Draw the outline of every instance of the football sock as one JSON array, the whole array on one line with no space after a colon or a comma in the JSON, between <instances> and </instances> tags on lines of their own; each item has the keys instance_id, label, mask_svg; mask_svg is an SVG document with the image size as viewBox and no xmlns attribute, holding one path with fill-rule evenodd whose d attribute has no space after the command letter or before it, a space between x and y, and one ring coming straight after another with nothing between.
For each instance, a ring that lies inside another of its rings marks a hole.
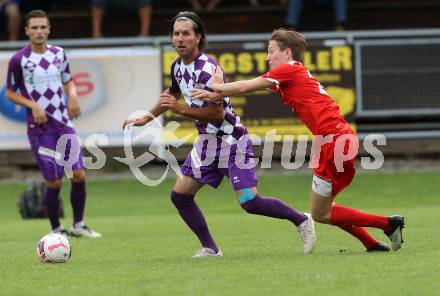
<instances>
[{"instance_id":1,"label":"football sock","mask_svg":"<svg viewBox=\"0 0 440 296\"><path fill-rule=\"evenodd\" d=\"M386 230L388 226L388 218L384 216L362 212L356 209L343 206L338 204L334 204L331 211L331 223L338 226L343 225L351 225L365 227L372 227L381 229Z\"/></svg>"},{"instance_id":2,"label":"football sock","mask_svg":"<svg viewBox=\"0 0 440 296\"><path fill-rule=\"evenodd\" d=\"M86 193L85 182L81 182L77 183L76 182L72 182L70 199L73 211L73 224L75 224L82 221L83 219L85 204Z\"/></svg>"},{"instance_id":3,"label":"football sock","mask_svg":"<svg viewBox=\"0 0 440 296\"><path fill-rule=\"evenodd\" d=\"M64 227L61 223L61 225L54 229L51 230L54 232L59 232L65 229L64 228Z\"/></svg>"},{"instance_id":4,"label":"football sock","mask_svg":"<svg viewBox=\"0 0 440 296\"><path fill-rule=\"evenodd\" d=\"M256 195L253 199L241 204L241 207L246 210L246 212L253 214L266 216L276 218L282 219L286 219L298 226L308 218L304 214L299 212L292 208L291 208L280 200L276 198L272 197L263 197Z\"/></svg>"},{"instance_id":5,"label":"football sock","mask_svg":"<svg viewBox=\"0 0 440 296\"><path fill-rule=\"evenodd\" d=\"M60 225L59 215L60 207L60 201L59 196L60 188L51 188L46 186L45 189L44 195L44 199L47 209L48 215L51 225L52 229L57 229Z\"/></svg>"},{"instance_id":6,"label":"football sock","mask_svg":"<svg viewBox=\"0 0 440 296\"><path fill-rule=\"evenodd\" d=\"M198 238L201 243L203 247L213 249L217 254L218 249L209 231L208 226L202 212L197 205L194 200L194 195L190 195L182 194L172 191L171 194L171 199L173 203L177 209L180 215L185 222Z\"/></svg>"},{"instance_id":7,"label":"football sock","mask_svg":"<svg viewBox=\"0 0 440 296\"><path fill-rule=\"evenodd\" d=\"M83 220L80 221L73 224L74 229L75 228L79 228L85 226L85 224Z\"/></svg>"},{"instance_id":8,"label":"football sock","mask_svg":"<svg viewBox=\"0 0 440 296\"><path fill-rule=\"evenodd\" d=\"M336 225L340 228L349 233L353 236L360 240L367 250L375 246L378 242L375 238L371 236L365 228L351 225Z\"/></svg>"}]
</instances>

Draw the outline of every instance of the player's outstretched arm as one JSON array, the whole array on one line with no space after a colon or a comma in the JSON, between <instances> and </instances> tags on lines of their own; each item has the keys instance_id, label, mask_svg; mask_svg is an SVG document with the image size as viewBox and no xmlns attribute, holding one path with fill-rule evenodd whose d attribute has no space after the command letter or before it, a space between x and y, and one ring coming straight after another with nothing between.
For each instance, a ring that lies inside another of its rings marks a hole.
<instances>
[{"instance_id":1,"label":"player's outstretched arm","mask_svg":"<svg viewBox=\"0 0 440 296\"><path fill-rule=\"evenodd\" d=\"M162 94L160 100L162 107L165 107L177 114L188 117L193 119L200 120L208 122L219 122L223 120L224 116L224 111L222 103L217 104L215 103L205 107L199 108L192 108L188 106L180 105L176 98L168 94Z\"/></svg>"},{"instance_id":2,"label":"player's outstretched arm","mask_svg":"<svg viewBox=\"0 0 440 296\"><path fill-rule=\"evenodd\" d=\"M273 83L262 77L258 77L253 79L237 81L229 83L214 83L213 86L214 91L225 94L225 95L229 96L237 94L242 94L251 92L256 91L262 89L269 88Z\"/></svg>"},{"instance_id":3,"label":"player's outstretched arm","mask_svg":"<svg viewBox=\"0 0 440 296\"><path fill-rule=\"evenodd\" d=\"M261 77L253 78L255 79L237 81L229 83L224 83L224 74L220 66L217 66L213 71L212 89L217 93L217 96L225 97L237 94L242 94L252 92L260 89L269 88L273 83ZM203 95L208 95L209 99L210 98L216 95L210 95L206 94Z\"/></svg>"},{"instance_id":4,"label":"player's outstretched arm","mask_svg":"<svg viewBox=\"0 0 440 296\"><path fill-rule=\"evenodd\" d=\"M191 89L191 94L192 98L196 99L200 99L205 101L212 102L217 101L223 98L227 97L228 96L224 93L212 91L210 91L202 89L193 89L192 91Z\"/></svg>"},{"instance_id":5,"label":"player's outstretched arm","mask_svg":"<svg viewBox=\"0 0 440 296\"><path fill-rule=\"evenodd\" d=\"M45 112L35 101L27 99L17 92L8 89L6 92L6 96L7 96L9 100L19 105L26 107L32 111L32 113L34 120L37 124L42 124L47 122L47 117Z\"/></svg>"},{"instance_id":6,"label":"player's outstretched arm","mask_svg":"<svg viewBox=\"0 0 440 296\"><path fill-rule=\"evenodd\" d=\"M148 114L145 115L139 118L125 120L122 127L123 129L127 128L131 126L141 126L145 125L168 110L168 108L164 106L162 106L160 97L159 99L153 107L149 110ZM175 98L176 101L180 96L180 94L174 94L169 91L169 89L167 89L161 94L161 98L164 95L169 95Z\"/></svg>"},{"instance_id":7,"label":"player's outstretched arm","mask_svg":"<svg viewBox=\"0 0 440 296\"><path fill-rule=\"evenodd\" d=\"M261 89L269 88L272 84L271 82L261 77L259 77L249 80L245 80L228 83L213 83L212 88L213 86L214 92L212 92L205 90L196 89L191 92L192 97L196 99L201 99L207 101L214 101L220 98L231 96L231 95L247 93L255 91Z\"/></svg>"}]
</instances>

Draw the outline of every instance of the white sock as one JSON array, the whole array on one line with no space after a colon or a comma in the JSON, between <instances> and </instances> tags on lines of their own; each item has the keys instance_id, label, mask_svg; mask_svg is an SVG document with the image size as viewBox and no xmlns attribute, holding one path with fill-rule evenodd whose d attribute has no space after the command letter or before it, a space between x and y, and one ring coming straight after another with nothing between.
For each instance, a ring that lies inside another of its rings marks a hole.
<instances>
[{"instance_id":1,"label":"white sock","mask_svg":"<svg viewBox=\"0 0 440 296\"><path fill-rule=\"evenodd\" d=\"M64 226L62 224L56 228L52 230L53 233L57 233L63 230L64 230Z\"/></svg>"},{"instance_id":2,"label":"white sock","mask_svg":"<svg viewBox=\"0 0 440 296\"><path fill-rule=\"evenodd\" d=\"M83 220L81 221L80 221L74 224L73 227L75 228L79 228L84 226L85 225Z\"/></svg>"}]
</instances>

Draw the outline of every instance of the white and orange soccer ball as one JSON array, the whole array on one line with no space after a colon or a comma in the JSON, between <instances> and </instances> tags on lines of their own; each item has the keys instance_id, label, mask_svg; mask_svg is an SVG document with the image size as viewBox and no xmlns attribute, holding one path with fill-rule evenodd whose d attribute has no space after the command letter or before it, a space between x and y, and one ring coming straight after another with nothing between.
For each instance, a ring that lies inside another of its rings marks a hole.
<instances>
[{"instance_id":1,"label":"white and orange soccer ball","mask_svg":"<svg viewBox=\"0 0 440 296\"><path fill-rule=\"evenodd\" d=\"M41 262L54 263L62 263L66 262L70 259L71 253L71 248L69 240L61 234L51 233L44 236L38 243L36 249L37 257Z\"/></svg>"}]
</instances>

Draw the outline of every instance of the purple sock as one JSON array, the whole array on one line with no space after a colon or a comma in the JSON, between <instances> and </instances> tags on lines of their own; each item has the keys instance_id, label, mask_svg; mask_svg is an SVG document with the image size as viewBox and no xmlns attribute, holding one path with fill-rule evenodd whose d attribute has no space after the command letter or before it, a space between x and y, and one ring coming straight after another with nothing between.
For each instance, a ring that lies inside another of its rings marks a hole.
<instances>
[{"instance_id":1,"label":"purple sock","mask_svg":"<svg viewBox=\"0 0 440 296\"><path fill-rule=\"evenodd\" d=\"M71 191L71 203L73 211L73 222L74 224L83 220L83 216L84 212L85 204L86 193L85 182L80 182L78 183L72 182Z\"/></svg>"},{"instance_id":2,"label":"purple sock","mask_svg":"<svg viewBox=\"0 0 440 296\"><path fill-rule=\"evenodd\" d=\"M173 203L177 209L180 215L185 222L189 227L196 235L201 243L203 247L209 248L218 253L218 248L215 243L209 231L207 224L203 215L201 211L197 205L194 200L194 195L189 195L177 193L173 191L171 193L171 199Z\"/></svg>"},{"instance_id":3,"label":"purple sock","mask_svg":"<svg viewBox=\"0 0 440 296\"><path fill-rule=\"evenodd\" d=\"M60 201L59 196L60 188L51 188L46 186L45 188L44 199L47 209L48 216L51 224L52 229L55 229L60 226L59 212L60 210Z\"/></svg>"},{"instance_id":4,"label":"purple sock","mask_svg":"<svg viewBox=\"0 0 440 296\"><path fill-rule=\"evenodd\" d=\"M254 198L240 205L246 210L246 212L253 214L260 215L276 218L289 220L297 226L304 222L307 218L303 213L299 212L292 208L291 208L280 200L276 198L272 197L262 197L257 194Z\"/></svg>"}]
</instances>

